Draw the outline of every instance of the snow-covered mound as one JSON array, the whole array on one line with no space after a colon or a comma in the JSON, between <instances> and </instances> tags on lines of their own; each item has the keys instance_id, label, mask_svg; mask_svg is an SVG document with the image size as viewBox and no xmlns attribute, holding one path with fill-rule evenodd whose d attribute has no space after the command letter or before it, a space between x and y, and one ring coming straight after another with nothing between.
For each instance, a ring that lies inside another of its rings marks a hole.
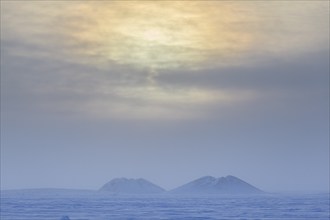
<instances>
[{"instance_id":1,"label":"snow-covered mound","mask_svg":"<svg viewBox=\"0 0 330 220\"><path fill-rule=\"evenodd\" d=\"M116 178L107 183L99 189L101 190L99 191L111 192L109 193L120 194L151 194L162 193L166 191L162 188L146 180L141 178L139 179Z\"/></svg>"},{"instance_id":2,"label":"snow-covered mound","mask_svg":"<svg viewBox=\"0 0 330 220\"><path fill-rule=\"evenodd\" d=\"M263 193L262 191L253 186L238 178L233 176L229 176L217 178L211 176L207 176L198 179L186 184L174 189L170 191L171 193L186 194L258 194Z\"/></svg>"}]
</instances>

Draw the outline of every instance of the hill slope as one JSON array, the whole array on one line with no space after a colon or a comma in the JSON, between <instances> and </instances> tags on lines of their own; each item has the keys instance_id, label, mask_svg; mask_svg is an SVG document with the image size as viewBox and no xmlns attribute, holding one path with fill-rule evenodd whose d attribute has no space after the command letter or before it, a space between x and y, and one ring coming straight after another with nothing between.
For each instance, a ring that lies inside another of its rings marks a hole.
<instances>
[{"instance_id":1,"label":"hill slope","mask_svg":"<svg viewBox=\"0 0 330 220\"><path fill-rule=\"evenodd\" d=\"M116 178L107 183L101 187L99 191L108 192L118 194L149 194L162 193L166 191L162 188L146 180L141 178L139 179Z\"/></svg>"},{"instance_id":2,"label":"hill slope","mask_svg":"<svg viewBox=\"0 0 330 220\"><path fill-rule=\"evenodd\" d=\"M262 191L253 186L238 178L233 176L229 176L217 178L211 176L207 176L195 180L170 191L171 193L184 194L258 194L263 193Z\"/></svg>"}]
</instances>

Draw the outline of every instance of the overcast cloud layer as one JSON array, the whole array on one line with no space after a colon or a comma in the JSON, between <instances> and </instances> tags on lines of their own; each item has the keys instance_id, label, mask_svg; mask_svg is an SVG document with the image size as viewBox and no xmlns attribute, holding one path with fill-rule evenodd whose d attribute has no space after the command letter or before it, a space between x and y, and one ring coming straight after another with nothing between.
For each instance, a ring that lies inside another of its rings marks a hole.
<instances>
[{"instance_id":1,"label":"overcast cloud layer","mask_svg":"<svg viewBox=\"0 0 330 220\"><path fill-rule=\"evenodd\" d=\"M329 1L266 2L258 1L160 2L117 2L63 1L1 1L1 187L5 189L49 187L80 188L95 189L114 177L143 177L169 189L204 175L222 176L235 175L265 190L273 191L284 190L329 191L329 179Z\"/></svg>"}]
</instances>

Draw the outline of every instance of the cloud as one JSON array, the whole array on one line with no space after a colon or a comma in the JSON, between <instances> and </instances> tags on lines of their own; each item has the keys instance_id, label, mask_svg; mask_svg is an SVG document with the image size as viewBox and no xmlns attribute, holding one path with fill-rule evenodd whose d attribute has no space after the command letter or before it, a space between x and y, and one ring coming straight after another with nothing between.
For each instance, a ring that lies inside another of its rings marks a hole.
<instances>
[{"instance_id":1,"label":"cloud","mask_svg":"<svg viewBox=\"0 0 330 220\"><path fill-rule=\"evenodd\" d=\"M54 112L84 117L108 119L171 119L176 120L209 117L219 117L209 113L220 108L222 112L232 112L233 108L272 98L302 93L307 88L318 96L326 91L327 55L323 50L328 38L325 18L328 12L323 3L285 4L274 2L269 3L231 2L191 2L183 8L181 2L150 3L146 4L113 2L34 2L29 5L7 1L4 5L2 51L2 60L3 90L8 97L9 102L41 109L45 112Z\"/></svg>"}]
</instances>

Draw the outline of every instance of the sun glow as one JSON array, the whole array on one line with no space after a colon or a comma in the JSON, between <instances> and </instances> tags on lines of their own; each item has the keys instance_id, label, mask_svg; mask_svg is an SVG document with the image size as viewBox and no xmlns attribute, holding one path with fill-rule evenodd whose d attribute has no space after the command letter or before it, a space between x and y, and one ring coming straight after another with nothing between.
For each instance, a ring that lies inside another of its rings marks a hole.
<instances>
[{"instance_id":1,"label":"sun glow","mask_svg":"<svg viewBox=\"0 0 330 220\"><path fill-rule=\"evenodd\" d=\"M196 85L182 85L175 83L161 81L161 77L166 74L182 73L189 77L191 70L200 73L209 68L225 67L243 63L241 58L255 42L255 32L248 31L243 28L246 21L254 23L258 21L253 15L246 16L246 13L237 13L243 10L241 5L233 2L193 1L60 1L55 3L35 2L33 8L26 4L23 11L18 11L13 7L14 13L36 14L30 24L21 28L19 36L28 36L29 41L37 45L44 43L51 46L48 55L62 61L82 67L76 72L64 71L63 75L67 80L70 76L74 82L83 81L82 85L76 82L74 88L68 87L63 82L53 90L65 90L77 94L93 94L93 98L87 99L78 104L80 109L85 109L95 116L114 117L133 115L140 118L158 118L166 115L168 119L180 114L180 118L193 118L200 113L199 109L218 103L224 104L237 101L244 97L243 92L235 93L220 89L209 89ZM43 57L47 56L47 51L28 51L28 57L33 53ZM39 32L25 27L37 26ZM44 12L43 7L49 10L51 16ZM54 49L59 54L53 53Z\"/></svg>"},{"instance_id":2,"label":"sun glow","mask_svg":"<svg viewBox=\"0 0 330 220\"><path fill-rule=\"evenodd\" d=\"M65 23L63 32L68 43L76 47L69 46L78 57L85 57L91 65L104 69L111 68L112 64L124 65L137 70L146 72L143 84L129 83L113 87L102 87L103 93L115 95L127 101L127 109L122 102L120 111L132 109L132 103L141 103L133 106L135 114L140 113L149 117L151 106L163 115L168 111L169 115L174 114L176 108L180 109L184 105L194 106L217 102L225 103L231 100L236 100L237 96L221 91L211 91L200 88L189 88L169 87L157 82L157 77L161 74L167 74L176 69L195 70L219 66L227 66L237 62L236 58L250 46L253 40L253 35L249 32L234 27L244 21L244 17L234 12L239 9L239 5L207 2L184 2L180 1L160 2L145 1L141 2L124 2L115 1L111 2L86 2L74 4ZM83 13L84 19L77 21L76 17L80 17Z\"/></svg>"},{"instance_id":3,"label":"sun glow","mask_svg":"<svg viewBox=\"0 0 330 220\"><path fill-rule=\"evenodd\" d=\"M16 40L21 43L10 47L9 53L13 56L49 61L45 68L53 71L41 71L53 73L54 82L28 87L38 94L62 94L67 93L80 97L84 95L84 99L75 99L76 111L84 109L94 116L127 118L129 116L141 118L177 117L182 118L187 117L194 118L200 114L207 115L206 109L212 110L214 106L231 106L236 101L241 102L259 96L235 85L231 90L224 81L216 88L209 78L204 82L204 77L210 77L220 81L223 73L232 67L238 68L244 71L246 66L252 67L269 60L291 56L300 56L310 51L323 49L328 41L328 23L324 16L329 14L326 2L302 2L262 1L36 1L25 3L18 1L7 1L1 17L4 28L3 40L10 44ZM63 106L71 111L73 105L64 101ZM36 83L41 76L34 75L31 82ZM228 71L223 78L228 80ZM53 108L59 108L59 103Z\"/></svg>"},{"instance_id":4,"label":"sun glow","mask_svg":"<svg viewBox=\"0 0 330 220\"><path fill-rule=\"evenodd\" d=\"M170 41L169 37L160 29L159 28L156 28L152 29L148 29L144 31L140 34L140 38L146 40L144 41L154 42L159 44L166 43Z\"/></svg>"},{"instance_id":5,"label":"sun glow","mask_svg":"<svg viewBox=\"0 0 330 220\"><path fill-rule=\"evenodd\" d=\"M131 65L139 68L164 69L181 67L190 68L203 68L211 63L219 65L230 65L230 58L234 59L250 45L253 38L249 32L237 30L234 25L244 20L234 12L234 7L229 4L215 5L211 3L185 2L146 2L120 2L85 4L79 6L77 12L85 15L86 20L81 23L77 29L75 21L69 19L67 26L68 30L76 30L67 32L73 41L86 46L80 49L79 53L95 57L98 62L105 63L112 61L122 64ZM222 58L215 62L212 61L217 58Z\"/></svg>"}]
</instances>

